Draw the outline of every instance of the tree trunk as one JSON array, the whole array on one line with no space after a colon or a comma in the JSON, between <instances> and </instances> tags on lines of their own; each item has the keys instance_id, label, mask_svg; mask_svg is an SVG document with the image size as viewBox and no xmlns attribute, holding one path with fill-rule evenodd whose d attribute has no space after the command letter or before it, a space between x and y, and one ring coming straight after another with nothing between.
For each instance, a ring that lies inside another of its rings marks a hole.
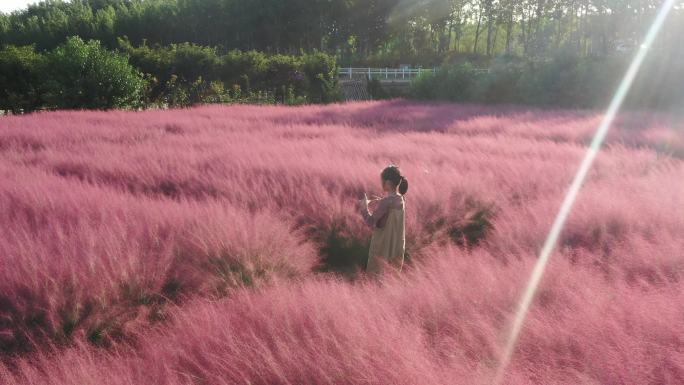
<instances>
[{"instance_id":1,"label":"tree trunk","mask_svg":"<svg viewBox=\"0 0 684 385\"><path fill-rule=\"evenodd\" d=\"M453 17L449 22L447 41L447 53L451 48L451 44L453 32Z\"/></svg>"},{"instance_id":2,"label":"tree trunk","mask_svg":"<svg viewBox=\"0 0 684 385\"><path fill-rule=\"evenodd\" d=\"M506 32L506 36L505 51L507 55L511 55L511 37L513 25L513 8L512 3L509 7L507 14Z\"/></svg>"},{"instance_id":3,"label":"tree trunk","mask_svg":"<svg viewBox=\"0 0 684 385\"><path fill-rule=\"evenodd\" d=\"M535 37L535 49L534 54L537 55L540 53L541 41L542 36L541 35L541 24L543 19L543 15L545 0L537 0L536 16Z\"/></svg>"},{"instance_id":4,"label":"tree trunk","mask_svg":"<svg viewBox=\"0 0 684 385\"><path fill-rule=\"evenodd\" d=\"M558 4L557 7L557 18L558 16L557 27L558 27L556 39L556 49L560 48L562 39L563 31L563 12L562 8L560 4Z\"/></svg>"},{"instance_id":5,"label":"tree trunk","mask_svg":"<svg viewBox=\"0 0 684 385\"><path fill-rule=\"evenodd\" d=\"M473 46L473 53L477 53L477 49L480 33L481 18L482 14L481 10L479 10L478 15L478 20L476 29L474 45Z\"/></svg>"},{"instance_id":6,"label":"tree trunk","mask_svg":"<svg viewBox=\"0 0 684 385\"><path fill-rule=\"evenodd\" d=\"M486 0L487 8L487 22L486 55L491 57L492 45L492 32L493 24L494 20L493 19L492 0Z\"/></svg>"},{"instance_id":7,"label":"tree trunk","mask_svg":"<svg viewBox=\"0 0 684 385\"><path fill-rule=\"evenodd\" d=\"M460 52L460 41L461 37L462 25L461 14L462 8L459 8L459 10L457 14L457 19L455 20L457 23L457 29L455 32L455 48L456 52Z\"/></svg>"},{"instance_id":8,"label":"tree trunk","mask_svg":"<svg viewBox=\"0 0 684 385\"><path fill-rule=\"evenodd\" d=\"M526 33L525 13L524 6L521 10L521 29L523 48L523 54L527 54L528 50L528 46L527 41L528 37Z\"/></svg>"},{"instance_id":9,"label":"tree trunk","mask_svg":"<svg viewBox=\"0 0 684 385\"><path fill-rule=\"evenodd\" d=\"M492 35L493 23L490 19L488 22L487 28L486 47L486 54L487 56L491 56L492 46Z\"/></svg>"},{"instance_id":10,"label":"tree trunk","mask_svg":"<svg viewBox=\"0 0 684 385\"><path fill-rule=\"evenodd\" d=\"M495 25L494 34L491 45L491 54L494 54L498 37L499 29L499 24L498 21Z\"/></svg>"}]
</instances>

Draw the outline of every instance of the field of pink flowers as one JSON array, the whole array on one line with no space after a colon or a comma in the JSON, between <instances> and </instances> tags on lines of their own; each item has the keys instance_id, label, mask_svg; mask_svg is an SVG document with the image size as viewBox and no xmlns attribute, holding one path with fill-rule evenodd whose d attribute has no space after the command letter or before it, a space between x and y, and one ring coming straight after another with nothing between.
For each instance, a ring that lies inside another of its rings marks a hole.
<instances>
[{"instance_id":1,"label":"field of pink flowers","mask_svg":"<svg viewBox=\"0 0 684 385\"><path fill-rule=\"evenodd\" d=\"M568 185L602 114L595 112L387 101L304 107L210 106L166 111L54 112L0 118L0 384L491 384L517 303ZM572 211L526 321L503 382L508 384L684 384L684 120L660 114L632 112L620 115ZM356 203L364 191L380 196L379 173L389 162L399 165L411 184L407 196L407 264L404 274L377 282L362 273L371 231L361 222Z\"/></svg>"}]
</instances>

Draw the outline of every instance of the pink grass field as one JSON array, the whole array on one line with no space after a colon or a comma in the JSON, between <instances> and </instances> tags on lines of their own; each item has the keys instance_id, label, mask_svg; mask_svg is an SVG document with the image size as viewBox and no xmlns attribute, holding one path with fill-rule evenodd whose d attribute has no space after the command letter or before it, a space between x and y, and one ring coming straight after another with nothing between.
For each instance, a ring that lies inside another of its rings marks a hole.
<instances>
[{"instance_id":1,"label":"pink grass field","mask_svg":"<svg viewBox=\"0 0 684 385\"><path fill-rule=\"evenodd\" d=\"M519 298L566 190L602 115L598 112L386 101L303 107L210 106L164 111L56 112L0 117L0 384L491 384ZM619 116L573 209L525 323L503 382L507 384L683 384L684 374L684 121L661 113L631 112ZM370 235L356 208L361 193L380 194L379 173L389 162L399 164L410 185L407 197L407 261L403 275L373 282L360 271Z\"/></svg>"}]
</instances>

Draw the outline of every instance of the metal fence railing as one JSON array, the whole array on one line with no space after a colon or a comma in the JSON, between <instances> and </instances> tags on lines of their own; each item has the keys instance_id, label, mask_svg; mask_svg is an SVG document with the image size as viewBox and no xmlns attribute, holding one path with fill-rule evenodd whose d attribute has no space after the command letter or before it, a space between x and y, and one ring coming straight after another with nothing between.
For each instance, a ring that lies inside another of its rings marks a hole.
<instances>
[{"instance_id":1,"label":"metal fence railing","mask_svg":"<svg viewBox=\"0 0 684 385\"><path fill-rule=\"evenodd\" d=\"M420 68L356 68L348 67L346 68L340 68L338 72L340 78L343 79L345 78L350 79L365 77L369 79L404 80L410 80L415 78L424 73L435 73L436 69L432 68L428 69Z\"/></svg>"}]
</instances>

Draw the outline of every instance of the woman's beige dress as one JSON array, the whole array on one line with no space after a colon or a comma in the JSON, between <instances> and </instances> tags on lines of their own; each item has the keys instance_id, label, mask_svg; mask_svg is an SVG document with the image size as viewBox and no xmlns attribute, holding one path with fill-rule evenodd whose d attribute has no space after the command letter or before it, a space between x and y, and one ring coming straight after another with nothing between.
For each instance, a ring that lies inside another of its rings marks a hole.
<instances>
[{"instance_id":1,"label":"woman's beige dress","mask_svg":"<svg viewBox=\"0 0 684 385\"><path fill-rule=\"evenodd\" d=\"M380 228L375 228L372 235L369 251L369 256L366 269L368 273L379 274L389 269L399 273L403 266L405 246L405 206L402 208L389 208L387 220L384 226Z\"/></svg>"}]
</instances>

